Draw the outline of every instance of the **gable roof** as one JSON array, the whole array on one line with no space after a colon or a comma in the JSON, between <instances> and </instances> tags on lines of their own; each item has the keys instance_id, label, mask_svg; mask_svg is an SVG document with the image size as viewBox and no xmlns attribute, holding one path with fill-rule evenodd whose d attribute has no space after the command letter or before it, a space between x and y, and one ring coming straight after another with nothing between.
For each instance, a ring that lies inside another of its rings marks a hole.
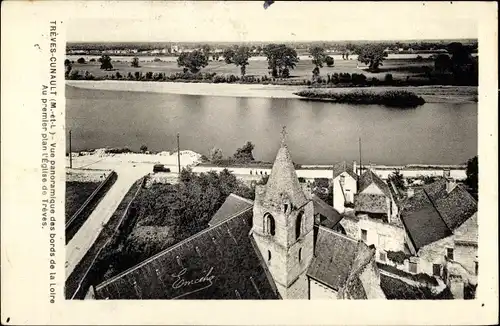
<instances>
[{"instance_id":1,"label":"gable roof","mask_svg":"<svg viewBox=\"0 0 500 326\"><path fill-rule=\"evenodd\" d=\"M388 209L388 205L386 200L387 196L380 194L359 193L354 195L354 204L356 212L379 213L387 213Z\"/></svg>"},{"instance_id":2,"label":"gable roof","mask_svg":"<svg viewBox=\"0 0 500 326\"><path fill-rule=\"evenodd\" d=\"M342 173L347 172L350 176L356 180L357 180L358 176L357 175L353 169L353 165L351 164L347 164L346 161L341 161L343 162L338 162L333 165L333 179L334 179Z\"/></svg>"},{"instance_id":3,"label":"gable roof","mask_svg":"<svg viewBox=\"0 0 500 326\"><path fill-rule=\"evenodd\" d=\"M279 295L274 282L269 277L266 267L259 258L260 253L256 252L249 235L251 229L253 213L250 208L242 213L214 226L204 230L189 238L159 253L126 271L98 285L95 290L97 299L255 299L278 299Z\"/></svg>"},{"instance_id":4,"label":"gable roof","mask_svg":"<svg viewBox=\"0 0 500 326\"><path fill-rule=\"evenodd\" d=\"M281 204L283 196L288 197L292 205L296 207L301 207L307 203L308 201L305 196L300 185L293 163L292 159L287 146L283 141L279 149L272 168L270 176L265 187L265 195L264 200L268 202L278 203Z\"/></svg>"},{"instance_id":5,"label":"gable roof","mask_svg":"<svg viewBox=\"0 0 500 326\"><path fill-rule=\"evenodd\" d=\"M332 229L342 220L343 216L339 213L331 206L329 205L316 195L313 193L312 198L314 209L314 214L319 213L327 219L321 224L328 228Z\"/></svg>"},{"instance_id":6,"label":"gable roof","mask_svg":"<svg viewBox=\"0 0 500 326\"><path fill-rule=\"evenodd\" d=\"M357 249L357 241L341 234L327 229L320 226L318 229L313 258L307 271L307 275L327 285L337 291L344 285L351 271Z\"/></svg>"},{"instance_id":7,"label":"gable roof","mask_svg":"<svg viewBox=\"0 0 500 326\"><path fill-rule=\"evenodd\" d=\"M456 185L449 194L446 189L446 179L441 179L433 183L426 185L414 193L413 197L409 198L404 202L403 209L401 213L401 219L407 231L409 236L417 250L426 245L452 235L454 230L464 223L468 219L477 211L477 204L473 197L460 185Z\"/></svg>"},{"instance_id":8,"label":"gable roof","mask_svg":"<svg viewBox=\"0 0 500 326\"><path fill-rule=\"evenodd\" d=\"M231 193L226 199L222 205L217 211L207 225L212 226L220 223L233 216L253 206L253 201L250 200Z\"/></svg>"},{"instance_id":9,"label":"gable roof","mask_svg":"<svg viewBox=\"0 0 500 326\"><path fill-rule=\"evenodd\" d=\"M391 197L391 193L389 187L379 176L375 174L372 170L368 169L365 173L362 174L359 180L359 185L358 192L360 193L362 192L372 184L375 184L387 197Z\"/></svg>"}]
</instances>

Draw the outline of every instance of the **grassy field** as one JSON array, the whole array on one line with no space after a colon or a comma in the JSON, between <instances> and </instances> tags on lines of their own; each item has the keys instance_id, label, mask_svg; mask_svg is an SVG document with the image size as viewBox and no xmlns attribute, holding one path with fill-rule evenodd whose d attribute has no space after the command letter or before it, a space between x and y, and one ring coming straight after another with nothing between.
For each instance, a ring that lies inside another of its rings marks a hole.
<instances>
[{"instance_id":1,"label":"grassy field","mask_svg":"<svg viewBox=\"0 0 500 326\"><path fill-rule=\"evenodd\" d=\"M358 60L337 60L334 67L326 67L321 68L320 72L323 77L328 74L341 73L364 73L368 78L375 77L382 80L388 72L395 78L403 79L408 76L415 77L423 72L428 67L433 67L433 61L429 59L424 59L420 60L414 59L385 59L379 73L369 73L366 70L357 68ZM86 71L97 77L114 74L117 72L125 76L130 72L133 74L138 70L144 74L147 72L171 74L178 72L182 72L182 68L178 67L176 62L140 62L140 68L134 68L130 66L130 61L117 61L113 60L112 62L114 69L110 71L101 70L99 62L91 62L84 64L73 63L73 70L77 70L83 73ZM227 64L222 61L210 61L207 67L203 68L201 72L214 72L218 74L235 75L240 75L240 69L232 64ZM291 79L311 79L314 66L310 60L300 60L295 69L291 71ZM263 60L250 61L250 63L247 67L247 75L261 76L268 75L267 61Z\"/></svg>"}]
</instances>

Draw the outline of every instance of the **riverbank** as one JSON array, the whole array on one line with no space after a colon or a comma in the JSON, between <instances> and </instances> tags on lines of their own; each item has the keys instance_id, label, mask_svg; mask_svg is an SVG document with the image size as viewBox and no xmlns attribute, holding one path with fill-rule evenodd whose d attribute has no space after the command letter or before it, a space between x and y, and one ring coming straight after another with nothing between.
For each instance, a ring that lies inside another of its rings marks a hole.
<instances>
[{"instance_id":1,"label":"riverbank","mask_svg":"<svg viewBox=\"0 0 500 326\"><path fill-rule=\"evenodd\" d=\"M130 81L118 81L106 80L100 81L78 80L67 80L65 85L78 88L117 91L144 92L208 96L247 97L274 98L282 98L301 99L295 93L309 88L305 86L268 85L256 84L224 84L202 83L166 82ZM370 92L378 93L393 90L404 90L412 92L419 96L423 97L427 103L462 103L467 102L472 103L477 102L478 93L477 87L471 86L418 86L400 87L378 86L376 87L358 87L336 88L328 88L330 92L342 93L353 91L370 90Z\"/></svg>"}]
</instances>

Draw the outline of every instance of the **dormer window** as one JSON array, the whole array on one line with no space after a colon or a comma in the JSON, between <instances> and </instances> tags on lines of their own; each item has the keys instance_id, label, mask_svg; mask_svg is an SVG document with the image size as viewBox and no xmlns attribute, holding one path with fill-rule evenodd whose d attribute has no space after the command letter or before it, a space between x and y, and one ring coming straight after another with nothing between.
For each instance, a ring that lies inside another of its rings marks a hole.
<instances>
[{"instance_id":1,"label":"dormer window","mask_svg":"<svg viewBox=\"0 0 500 326\"><path fill-rule=\"evenodd\" d=\"M344 175L340 175L340 177L339 181L341 185L344 185L345 181L345 176Z\"/></svg>"}]
</instances>

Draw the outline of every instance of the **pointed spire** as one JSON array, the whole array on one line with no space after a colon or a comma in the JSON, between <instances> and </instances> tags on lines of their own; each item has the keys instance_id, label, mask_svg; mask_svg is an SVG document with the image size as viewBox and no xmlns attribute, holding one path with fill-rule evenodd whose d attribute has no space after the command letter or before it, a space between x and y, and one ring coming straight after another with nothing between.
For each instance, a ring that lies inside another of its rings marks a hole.
<instances>
[{"instance_id":1,"label":"pointed spire","mask_svg":"<svg viewBox=\"0 0 500 326\"><path fill-rule=\"evenodd\" d=\"M284 126L282 127L281 136L281 147L285 147L286 145L286 139L287 135L286 126Z\"/></svg>"},{"instance_id":2,"label":"pointed spire","mask_svg":"<svg viewBox=\"0 0 500 326\"><path fill-rule=\"evenodd\" d=\"M289 199L293 206L300 207L305 204L307 200L303 192L298 179L290 153L286 144L286 127L283 127L281 134L281 145L276 156L269 179L266 185L266 193L265 200L280 204L284 194Z\"/></svg>"}]
</instances>

